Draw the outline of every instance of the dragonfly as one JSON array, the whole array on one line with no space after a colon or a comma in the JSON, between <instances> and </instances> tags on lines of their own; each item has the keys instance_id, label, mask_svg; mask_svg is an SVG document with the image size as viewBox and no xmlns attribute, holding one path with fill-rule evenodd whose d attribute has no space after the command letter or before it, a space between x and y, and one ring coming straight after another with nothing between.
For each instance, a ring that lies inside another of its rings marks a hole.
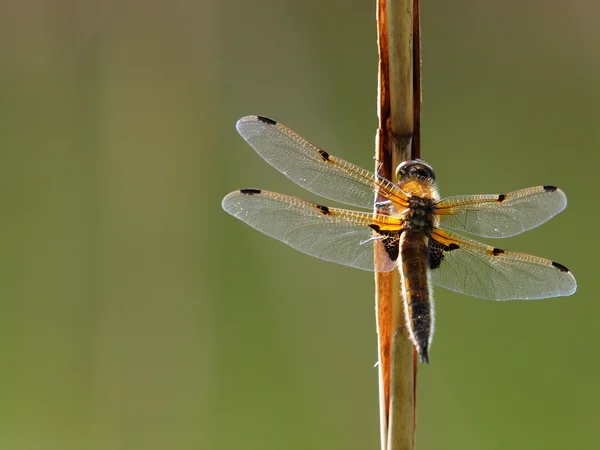
<instances>
[{"instance_id":1,"label":"dragonfly","mask_svg":"<svg viewBox=\"0 0 600 450\"><path fill-rule=\"evenodd\" d=\"M529 300L572 295L577 289L576 279L566 266L551 260L486 245L461 235L465 233L486 238L504 238L514 236L539 226L565 209L568 201L563 191L554 186L544 185L500 194L451 196L441 200L432 166L419 159L401 162L396 171L397 184L377 174L331 155L278 122L262 116L247 116L236 122L237 131L263 159L298 185L325 198L370 211L339 209L260 189L242 189L229 193L221 203L225 211L254 228L302 252L324 260L368 271L385 272L399 269L400 285L409 335L423 363L428 363L434 328L434 310L433 285L466 295L489 300Z\"/></svg>"}]
</instances>

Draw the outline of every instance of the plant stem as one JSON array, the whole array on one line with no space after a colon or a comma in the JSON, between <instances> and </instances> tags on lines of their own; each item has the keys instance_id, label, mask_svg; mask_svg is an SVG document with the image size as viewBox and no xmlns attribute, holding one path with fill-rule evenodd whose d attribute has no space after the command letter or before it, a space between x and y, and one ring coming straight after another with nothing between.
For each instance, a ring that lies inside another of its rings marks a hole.
<instances>
[{"instance_id":1,"label":"plant stem","mask_svg":"<svg viewBox=\"0 0 600 450\"><path fill-rule=\"evenodd\" d=\"M420 108L421 94L419 0L377 0L379 63L378 107L379 126L377 134L376 158L379 174L390 180L399 162L420 157ZM398 271L387 273L376 273L376 300L379 359L380 414L381 450L414 450L415 439L416 369L416 353L411 342L405 325L404 306L400 295Z\"/></svg>"}]
</instances>

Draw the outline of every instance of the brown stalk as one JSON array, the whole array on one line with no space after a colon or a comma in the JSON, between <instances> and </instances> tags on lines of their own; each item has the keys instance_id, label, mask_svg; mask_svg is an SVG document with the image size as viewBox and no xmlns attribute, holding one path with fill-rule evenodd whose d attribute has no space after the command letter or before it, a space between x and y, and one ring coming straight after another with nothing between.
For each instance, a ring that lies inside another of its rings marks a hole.
<instances>
[{"instance_id":1,"label":"brown stalk","mask_svg":"<svg viewBox=\"0 0 600 450\"><path fill-rule=\"evenodd\" d=\"M420 157L420 122L421 78L419 0L377 0L377 13L379 60L378 109L379 125L376 142L376 158L379 174L392 181L395 169L401 161ZM398 271L387 273L376 273L376 301L379 354L379 381L381 450L403 450L414 449L416 417L416 353L409 338L404 317L404 306L400 295Z\"/></svg>"}]
</instances>

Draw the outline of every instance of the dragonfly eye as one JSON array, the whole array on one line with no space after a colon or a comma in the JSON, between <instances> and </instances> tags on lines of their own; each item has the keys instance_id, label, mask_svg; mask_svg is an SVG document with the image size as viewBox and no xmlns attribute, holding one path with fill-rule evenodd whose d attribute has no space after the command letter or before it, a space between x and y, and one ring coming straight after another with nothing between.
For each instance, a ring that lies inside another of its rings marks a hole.
<instances>
[{"instance_id":1,"label":"dragonfly eye","mask_svg":"<svg viewBox=\"0 0 600 450\"><path fill-rule=\"evenodd\" d=\"M422 160L418 159L412 160L405 161L398 165L396 172L396 176L398 180L405 180L409 179L426 180L435 181L435 174L433 168Z\"/></svg>"}]
</instances>

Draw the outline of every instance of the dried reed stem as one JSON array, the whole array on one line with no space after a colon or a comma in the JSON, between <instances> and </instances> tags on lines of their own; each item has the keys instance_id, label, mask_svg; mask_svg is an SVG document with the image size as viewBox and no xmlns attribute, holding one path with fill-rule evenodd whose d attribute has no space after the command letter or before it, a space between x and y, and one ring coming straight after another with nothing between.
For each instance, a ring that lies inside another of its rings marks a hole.
<instances>
[{"instance_id":1,"label":"dried reed stem","mask_svg":"<svg viewBox=\"0 0 600 450\"><path fill-rule=\"evenodd\" d=\"M379 63L378 110L379 124L376 142L376 157L379 173L386 178L391 179L399 162L420 157L420 106L421 96L419 0L377 0ZM404 307L400 294L398 272L376 273L376 300L379 353L380 421L382 450L405 450L414 449L415 440L416 366L416 353L410 340L404 320Z\"/></svg>"}]
</instances>

